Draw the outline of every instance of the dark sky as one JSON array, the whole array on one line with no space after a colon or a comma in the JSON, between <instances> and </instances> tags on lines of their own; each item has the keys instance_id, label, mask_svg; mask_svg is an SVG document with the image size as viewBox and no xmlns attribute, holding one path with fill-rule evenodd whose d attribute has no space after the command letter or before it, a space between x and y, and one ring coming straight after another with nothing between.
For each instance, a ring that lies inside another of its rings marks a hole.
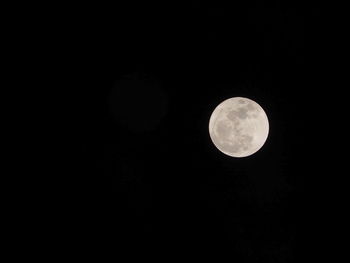
<instances>
[{"instance_id":1,"label":"dark sky","mask_svg":"<svg viewBox=\"0 0 350 263\"><path fill-rule=\"evenodd\" d=\"M108 7L81 9L83 19L78 19L75 34L84 39L77 47L80 51L79 60L82 65L80 87L82 107L77 123L82 127L80 137L82 141L81 170L97 185L90 190L103 197L104 203L94 202L100 209L101 230L110 240L109 244L116 252L128 250L158 256L161 250L168 255L179 255L189 252L203 255L228 253L235 262L306 262L311 250L309 243L313 237L311 205L313 198L310 182L315 179L310 152L316 139L312 131L315 120L309 117L317 111L314 104L318 93L313 77L317 69L307 48L313 44L315 30L310 30L310 22L319 15L317 6L281 1L258 1L247 4L235 3L244 1L208 1L192 0L185 4L142 1ZM249 97L259 103L267 113L270 123L269 137L261 150L247 158L231 158L218 151L211 142L208 132L208 123L212 110L223 100L235 96Z\"/></svg>"}]
</instances>

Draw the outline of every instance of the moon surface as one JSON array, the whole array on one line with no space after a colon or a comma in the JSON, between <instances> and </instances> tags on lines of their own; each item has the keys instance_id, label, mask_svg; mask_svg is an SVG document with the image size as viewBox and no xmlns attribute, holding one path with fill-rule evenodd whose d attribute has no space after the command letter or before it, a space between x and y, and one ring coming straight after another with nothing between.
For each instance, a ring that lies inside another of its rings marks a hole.
<instances>
[{"instance_id":1,"label":"moon surface","mask_svg":"<svg viewBox=\"0 0 350 263\"><path fill-rule=\"evenodd\" d=\"M269 130L269 124L267 116L265 112L259 104L250 99L242 97L233 97L224 101L217 106L210 117L209 126L209 134L214 145L223 153L232 157L244 157L249 156L257 152L264 144L268 136Z\"/></svg>"}]
</instances>

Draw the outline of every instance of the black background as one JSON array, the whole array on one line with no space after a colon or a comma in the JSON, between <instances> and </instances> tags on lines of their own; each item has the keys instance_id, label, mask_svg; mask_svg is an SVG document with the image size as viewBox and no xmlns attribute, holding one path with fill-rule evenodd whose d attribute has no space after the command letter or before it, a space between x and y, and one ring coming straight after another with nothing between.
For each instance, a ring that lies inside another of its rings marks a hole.
<instances>
[{"instance_id":1,"label":"black background","mask_svg":"<svg viewBox=\"0 0 350 263\"><path fill-rule=\"evenodd\" d=\"M319 30L316 22L320 15L318 6L304 3L277 1L258 1L247 4L197 0L184 3L134 2L109 6L78 7L73 16L77 18L70 31L73 39L80 39L72 45L77 52L72 65L79 89L79 112L75 123L79 129L79 170L84 178L82 186L88 194L79 197L91 207L92 228L84 235L94 235L113 255L130 250L130 256L147 254L156 257L164 253L167 259L188 253L195 255L230 255L230 259L240 262L307 262L314 256L313 252L317 246L317 224L316 215L319 211L318 190L314 180L320 180L319 170L315 171L316 145L322 135L313 132L320 124L317 112L323 95L317 44ZM270 124L270 133L265 145L258 153L246 158L231 158L218 151L211 142L208 132L208 123L211 112L221 101L234 96L248 97L259 103L267 113Z\"/></svg>"}]
</instances>

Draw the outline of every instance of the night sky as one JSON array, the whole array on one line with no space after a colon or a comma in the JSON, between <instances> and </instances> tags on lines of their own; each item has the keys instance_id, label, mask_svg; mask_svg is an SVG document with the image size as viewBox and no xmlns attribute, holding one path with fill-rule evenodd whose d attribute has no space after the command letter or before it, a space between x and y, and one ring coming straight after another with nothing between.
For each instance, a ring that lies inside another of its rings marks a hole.
<instances>
[{"instance_id":1,"label":"night sky","mask_svg":"<svg viewBox=\"0 0 350 263\"><path fill-rule=\"evenodd\" d=\"M81 142L80 158L81 170L93 187L86 190L99 197L91 199L94 207L98 207L100 216L94 214L109 248L117 254L122 251L131 251L130 256L145 253L154 257L165 254L164 260L189 253L203 256L228 254L233 262L309 262L311 240L314 234L312 211L314 194L309 183L315 179L310 151L316 140L312 130L315 120L308 117L317 111L310 100L318 94L313 78L316 74L315 60L311 66L307 46L313 45L314 30L310 30L310 22L318 17L317 6L309 6L292 1L254 1L249 4L241 4L236 1L208 1L192 0L184 4L146 1L95 8L91 6L88 11L81 10L82 17L76 24L76 34L84 39L78 47L82 51L78 61L84 65L78 73L81 77L79 83L82 108L77 123L81 128L80 138ZM210 114L221 101L234 96L248 97L261 105L269 118L270 132L265 145L254 155L244 158L232 158L219 152L210 140L208 129Z\"/></svg>"}]
</instances>

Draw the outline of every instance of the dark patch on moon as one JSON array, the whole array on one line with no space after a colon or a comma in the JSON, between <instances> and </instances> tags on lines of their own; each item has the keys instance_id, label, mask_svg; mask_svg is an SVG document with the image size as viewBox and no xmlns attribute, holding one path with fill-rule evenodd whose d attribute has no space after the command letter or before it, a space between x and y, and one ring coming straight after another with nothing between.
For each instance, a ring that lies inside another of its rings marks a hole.
<instances>
[{"instance_id":1,"label":"dark patch on moon","mask_svg":"<svg viewBox=\"0 0 350 263\"><path fill-rule=\"evenodd\" d=\"M230 147L230 152L235 153L239 152L241 148L241 145L238 143L236 143Z\"/></svg>"},{"instance_id":2,"label":"dark patch on moon","mask_svg":"<svg viewBox=\"0 0 350 263\"><path fill-rule=\"evenodd\" d=\"M246 109L249 111L256 111L259 109L253 105L254 104L250 102L246 105Z\"/></svg>"},{"instance_id":3,"label":"dark patch on moon","mask_svg":"<svg viewBox=\"0 0 350 263\"><path fill-rule=\"evenodd\" d=\"M247 108L239 108L237 112L237 116L241 119L246 119L248 116L247 112L248 112Z\"/></svg>"},{"instance_id":4,"label":"dark patch on moon","mask_svg":"<svg viewBox=\"0 0 350 263\"><path fill-rule=\"evenodd\" d=\"M246 119L248 116L248 109L245 107L241 107L236 110L232 110L227 114L227 118L232 121L237 121L237 118L242 119Z\"/></svg>"},{"instance_id":5,"label":"dark patch on moon","mask_svg":"<svg viewBox=\"0 0 350 263\"><path fill-rule=\"evenodd\" d=\"M236 120L236 111L232 110L226 115L228 116L226 116L229 120L234 121Z\"/></svg>"},{"instance_id":6,"label":"dark patch on moon","mask_svg":"<svg viewBox=\"0 0 350 263\"><path fill-rule=\"evenodd\" d=\"M242 137L241 141L243 145L248 145L253 141L253 137L249 135L242 135Z\"/></svg>"},{"instance_id":7,"label":"dark patch on moon","mask_svg":"<svg viewBox=\"0 0 350 263\"><path fill-rule=\"evenodd\" d=\"M225 124L226 123L222 121L220 122L219 122L216 128L216 130L217 134L221 137L219 138L228 138L229 134L230 136L231 128Z\"/></svg>"}]
</instances>

